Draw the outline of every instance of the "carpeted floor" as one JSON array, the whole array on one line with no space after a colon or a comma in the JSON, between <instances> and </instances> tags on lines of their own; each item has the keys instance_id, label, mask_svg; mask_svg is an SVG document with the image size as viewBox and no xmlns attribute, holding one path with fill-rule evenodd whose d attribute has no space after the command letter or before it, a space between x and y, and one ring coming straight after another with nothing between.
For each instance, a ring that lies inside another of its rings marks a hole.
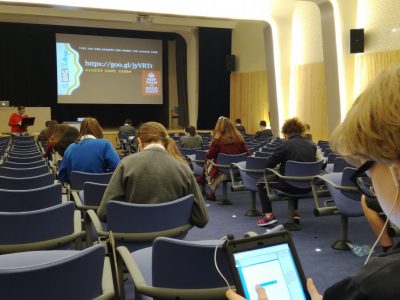
<instances>
[{"instance_id":1,"label":"carpeted floor","mask_svg":"<svg viewBox=\"0 0 400 300\"><path fill-rule=\"evenodd\" d=\"M358 270L363 264L366 257L358 257L350 251L342 251L334 250L330 246L339 236L340 216L317 217L313 216L313 199L300 200L299 208L301 219L302 231L291 232L306 276L312 278L321 293L328 287L342 278ZM210 221L204 229L194 228L188 233L186 239L190 240L219 239L229 233L240 239L247 231L253 231L259 234L264 233L266 229L255 226L259 217L248 217L243 215L250 205L250 192L229 192L228 196L234 205L222 206L206 200ZM374 237L364 217L349 218L349 237L352 243L358 245L373 244ZM287 201L273 202L274 213L280 223L285 223L287 214ZM133 296L131 283L126 284L127 299ZM221 197L222 188L218 188L216 198ZM257 205L260 210L260 205L258 201ZM380 249L374 251L379 253Z\"/></svg>"}]
</instances>

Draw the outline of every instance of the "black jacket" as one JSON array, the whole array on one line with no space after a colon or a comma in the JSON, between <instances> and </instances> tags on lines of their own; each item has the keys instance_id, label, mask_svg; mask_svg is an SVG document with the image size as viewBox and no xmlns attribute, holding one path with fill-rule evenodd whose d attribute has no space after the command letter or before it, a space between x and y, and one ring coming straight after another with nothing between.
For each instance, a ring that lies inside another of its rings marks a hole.
<instances>
[{"instance_id":1,"label":"black jacket","mask_svg":"<svg viewBox=\"0 0 400 300\"><path fill-rule=\"evenodd\" d=\"M338 282L326 290L323 297L324 300L328 300L333 299L337 300L342 299L350 300L373 299L383 299L388 300L400 299L400 291L399 287L400 283L400 246L398 243L393 249L387 253L373 259L366 265L361 268L357 273Z\"/></svg>"},{"instance_id":2,"label":"black jacket","mask_svg":"<svg viewBox=\"0 0 400 300\"><path fill-rule=\"evenodd\" d=\"M275 149L273 154L269 158L267 162L267 168L272 168L280 164L279 171L284 176L286 161L290 160L302 162L316 162L316 146L312 143L308 141L300 135L295 134L295 135L290 136L288 140L279 145L277 149Z\"/></svg>"}]
</instances>

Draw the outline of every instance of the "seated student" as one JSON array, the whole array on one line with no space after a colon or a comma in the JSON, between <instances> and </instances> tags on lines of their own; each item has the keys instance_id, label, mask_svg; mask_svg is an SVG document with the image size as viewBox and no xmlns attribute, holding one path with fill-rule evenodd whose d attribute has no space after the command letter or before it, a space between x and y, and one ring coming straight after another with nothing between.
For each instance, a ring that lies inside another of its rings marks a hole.
<instances>
[{"instance_id":1,"label":"seated student","mask_svg":"<svg viewBox=\"0 0 400 300\"><path fill-rule=\"evenodd\" d=\"M305 129L304 125L296 118L293 118L286 121L282 127L282 132L285 137L286 141L282 143L277 147L272 155L268 159L266 166L266 168L272 168L278 165L280 174L284 175L286 162L290 160L302 162L316 162L316 146L313 144L308 142L303 136ZM272 213L272 206L265 187L265 182L260 182L257 185L262 206L262 211L265 215L257 223L258 226L266 226L271 225L277 222L276 218ZM271 183L270 186L284 191L296 193L306 193L310 191L309 189L305 190L294 187L287 184L283 181L279 181L277 177L275 182ZM298 205L297 199L295 202L295 222L299 222ZM272 174L271 180L276 178Z\"/></svg>"},{"instance_id":2,"label":"seated student","mask_svg":"<svg viewBox=\"0 0 400 300\"><path fill-rule=\"evenodd\" d=\"M124 125L120 126L118 129L118 133L121 134L132 135L136 135L137 133L137 132L136 128L132 126L132 120L129 118L128 118L124 120Z\"/></svg>"},{"instance_id":3,"label":"seated student","mask_svg":"<svg viewBox=\"0 0 400 300\"><path fill-rule=\"evenodd\" d=\"M254 137L255 139L265 137L272 137L273 135L272 131L266 127L267 125L266 121L262 120L259 125L260 125L260 131L257 131Z\"/></svg>"},{"instance_id":4,"label":"seated student","mask_svg":"<svg viewBox=\"0 0 400 300\"><path fill-rule=\"evenodd\" d=\"M70 183L70 175L72 171L79 171L91 173L104 173L114 171L119 161L119 157L111 144L108 140L103 139L103 134L102 129L96 119L92 118L86 118L81 122L79 135L76 142L69 145L65 152L59 168L58 177L60 181Z\"/></svg>"},{"instance_id":5,"label":"seated student","mask_svg":"<svg viewBox=\"0 0 400 300\"><path fill-rule=\"evenodd\" d=\"M109 200L118 200L132 203L151 204L169 202L190 194L194 194L194 200L191 221L194 226L203 227L208 223L208 217L206 207L202 196L193 174L188 165L186 160L181 154L175 143L169 136L165 128L162 124L155 122L147 122L140 127L137 138L139 151L122 159L114 173L107 187L97 212L100 219L104 219L106 212L106 205ZM156 222L162 222L162 220L153 220Z\"/></svg>"},{"instance_id":6,"label":"seated student","mask_svg":"<svg viewBox=\"0 0 400 300\"><path fill-rule=\"evenodd\" d=\"M68 146L76 141L79 136L79 131L76 127L69 126L62 135L59 139L54 146L54 151L60 155L62 158L64 155L65 151L68 147Z\"/></svg>"},{"instance_id":7,"label":"seated student","mask_svg":"<svg viewBox=\"0 0 400 300\"><path fill-rule=\"evenodd\" d=\"M38 141L48 141L52 135L58 123L57 120L50 120L45 122L45 128L41 130L38 136Z\"/></svg>"},{"instance_id":8,"label":"seated student","mask_svg":"<svg viewBox=\"0 0 400 300\"><path fill-rule=\"evenodd\" d=\"M64 133L70 126L65 124L56 124L51 136L50 137L47 144L44 155L44 157L49 159L50 160L54 159L53 158L53 153L54 147Z\"/></svg>"},{"instance_id":9,"label":"seated student","mask_svg":"<svg viewBox=\"0 0 400 300\"><path fill-rule=\"evenodd\" d=\"M400 227L400 186L399 182L400 166L400 67L384 71L374 79L354 103L343 123L336 128L331 138L331 148L337 153L341 155L352 165L359 166L359 170L365 171L371 179L375 194L382 209L390 221L397 226ZM393 248L386 253L372 259L362 266L359 271L329 287L321 296L310 278L307 283L308 290L313 300L361 299L400 299L400 291L398 287L400 283L400 244L396 244ZM241 298L233 292L229 292L228 297L232 300Z\"/></svg>"},{"instance_id":10,"label":"seated student","mask_svg":"<svg viewBox=\"0 0 400 300\"><path fill-rule=\"evenodd\" d=\"M215 192L216 189L221 182L227 179L227 175L218 171L218 168L213 166L209 161L210 160L216 161L219 153L228 154L240 154L245 153L250 154L242 136L229 118L223 117L219 117L212 134L211 144L206 155L205 171L205 177L211 190L209 194L207 194L206 198L211 201L216 201ZM198 179L200 185L203 177Z\"/></svg>"},{"instance_id":11,"label":"seated student","mask_svg":"<svg viewBox=\"0 0 400 300\"><path fill-rule=\"evenodd\" d=\"M203 144L203 141L201 136L197 134L196 133L196 128L193 126L189 126L185 127L185 134L187 135L180 137L180 139L179 144L181 148L193 149L198 148L202 148Z\"/></svg>"},{"instance_id":12,"label":"seated student","mask_svg":"<svg viewBox=\"0 0 400 300\"><path fill-rule=\"evenodd\" d=\"M239 132L243 135L247 134L246 133L246 130L244 126L242 125L241 120L242 119L236 119L236 123L235 125Z\"/></svg>"},{"instance_id":13,"label":"seated student","mask_svg":"<svg viewBox=\"0 0 400 300\"><path fill-rule=\"evenodd\" d=\"M308 124L304 124L306 129L305 133L304 134L305 139L311 141L309 142L313 142L312 133L311 135L310 129L310 125Z\"/></svg>"}]
</instances>

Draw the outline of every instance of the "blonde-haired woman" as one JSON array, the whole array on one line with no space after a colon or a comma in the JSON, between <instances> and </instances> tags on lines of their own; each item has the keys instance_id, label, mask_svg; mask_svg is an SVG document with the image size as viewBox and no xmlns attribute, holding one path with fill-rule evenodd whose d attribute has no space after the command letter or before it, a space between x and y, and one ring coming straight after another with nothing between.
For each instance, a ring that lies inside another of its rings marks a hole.
<instances>
[{"instance_id":1,"label":"blonde-haired woman","mask_svg":"<svg viewBox=\"0 0 400 300\"><path fill-rule=\"evenodd\" d=\"M246 153L250 156L247 146L246 146L242 135L229 118L223 117L219 117L213 131L211 144L206 155L207 160L212 160L216 162L217 157L219 153L228 154L239 154ZM205 176L211 189L209 194L207 194L207 200L216 201L215 191L219 184L227 178L226 174L221 172L208 161L206 161L205 168Z\"/></svg>"},{"instance_id":2,"label":"blonde-haired woman","mask_svg":"<svg viewBox=\"0 0 400 300\"><path fill-rule=\"evenodd\" d=\"M193 174L174 141L169 136L165 128L162 124L155 122L147 122L140 127L137 138L139 152L123 158L115 171L105 192L101 203L97 213L102 220L106 214L106 205L109 200L118 200L132 203L151 204L169 202L190 194L194 194L194 203L192 209L192 214L191 221L194 226L203 227L207 224L208 220L207 211L199 188Z\"/></svg>"},{"instance_id":3,"label":"blonde-haired woman","mask_svg":"<svg viewBox=\"0 0 400 300\"><path fill-rule=\"evenodd\" d=\"M64 156L61 162L58 174L59 180L63 182L70 182L70 175L72 171L78 171L92 173L104 173L114 171L119 162L119 157L110 142L103 138L102 129L97 120L93 118L87 118L82 121L80 128L80 133L75 143L70 144L64 153Z\"/></svg>"},{"instance_id":4,"label":"blonde-haired woman","mask_svg":"<svg viewBox=\"0 0 400 300\"><path fill-rule=\"evenodd\" d=\"M342 155L348 162L359 167L355 177L366 172L370 176L375 193L380 204L388 219L397 226L400 226L400 186L399 182L400 166L400 67L382 72L357 99L348 113L344 121L334 132L331 138L331 146L334 151ZM310 278L307 283L308 290L313 300L344 299L400 299L400 245L398 244L386 253L372 259L363 266L359 271L329 287L322 297L319 293ZM244 299L232 292L227 292L228 299ZM357 186L357 177L355 181Z\"/></svg>"}]
</instances>

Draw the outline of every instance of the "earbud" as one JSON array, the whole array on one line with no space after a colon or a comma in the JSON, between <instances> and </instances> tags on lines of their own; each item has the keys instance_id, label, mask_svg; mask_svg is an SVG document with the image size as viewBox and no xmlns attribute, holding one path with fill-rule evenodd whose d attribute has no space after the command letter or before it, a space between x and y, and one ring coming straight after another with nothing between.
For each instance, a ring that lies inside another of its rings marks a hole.
<instances>
[{"instance_id":1,"label":"earbud","mask_svg":"<svg viewBox=\"0 0 400 300\"><path fill-rule=\"evenodd\" d=\"M394 183L396 187L400 187L399 179L398 168L395 164L391 164L389 167L389 169L391 173L393 180Z\"/></svg>"}]
</instances>

